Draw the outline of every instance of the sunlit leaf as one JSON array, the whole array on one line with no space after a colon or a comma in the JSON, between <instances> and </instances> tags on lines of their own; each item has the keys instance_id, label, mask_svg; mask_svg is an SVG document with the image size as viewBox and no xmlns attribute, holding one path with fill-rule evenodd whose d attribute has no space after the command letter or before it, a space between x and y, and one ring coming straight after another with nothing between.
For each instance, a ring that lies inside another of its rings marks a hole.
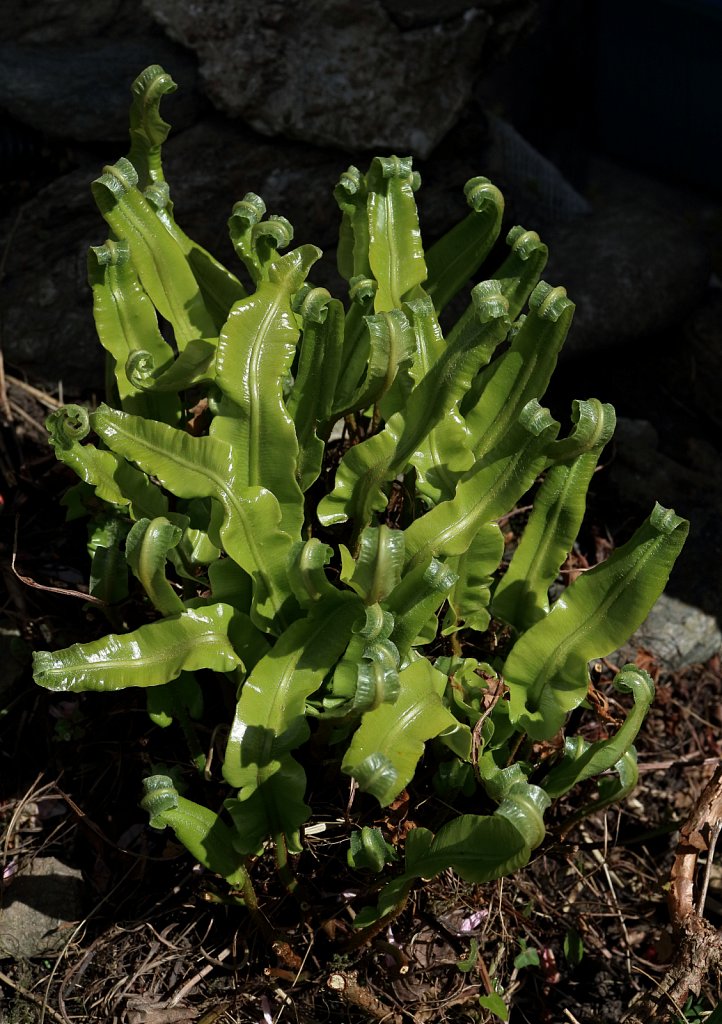
<instances>
[{"instance_id":1,"label":"sunlit leaf","mask_svg":"<svg viewBox=\"0 0 722 1024\"><path fill-rule=\"evenodd\" d=\"M589 660L606 656L622 645L644 620L666 584L670 571L687 535L689 523L673 512L656 505L651 515L627 543L618 549L605 561L579 576L554 604L549 613L517 640L505 662L503 673L510 691L510 712L513 723L536 739L551 738L561 726L567 713L582 702L587 692Z\"/></svg>"}]
</instances>

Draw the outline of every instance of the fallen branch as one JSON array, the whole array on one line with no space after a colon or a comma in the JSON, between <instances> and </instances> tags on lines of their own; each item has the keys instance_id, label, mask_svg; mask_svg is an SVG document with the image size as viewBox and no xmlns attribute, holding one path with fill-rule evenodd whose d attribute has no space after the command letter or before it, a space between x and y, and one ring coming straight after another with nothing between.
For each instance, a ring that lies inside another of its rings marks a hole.
<instances>
[{"instance_id":1,"label":"fallen branch","mask_svg":"<svg viewBox=\"0 0 722 1024\"><path fill-rule=\"evenodd\" d=\"M623 1020L623 1024L646 1024L651 1020L664 1024L678 1020L683 1016L682 1009L690 992L698 994L709 970L722 964L722 934L704 919L704 905L714 849L722 820L722 763L717 769L702 793L692 814L681 830L675 858L671 871L668 898L669 911L677 943L677 953L665 977L655 991L647 994L633 1004L630 1012ZM704 877L697 885L698 863L701 852L708 854Z\"/></svg>"}]
</instances>

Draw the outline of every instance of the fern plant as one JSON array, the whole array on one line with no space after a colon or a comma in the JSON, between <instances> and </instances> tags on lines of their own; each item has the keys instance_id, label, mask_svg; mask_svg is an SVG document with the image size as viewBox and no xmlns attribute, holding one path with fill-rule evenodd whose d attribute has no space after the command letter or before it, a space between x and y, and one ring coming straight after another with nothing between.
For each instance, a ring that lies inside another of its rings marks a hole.
<instances>
[{"instance_id":1,"label":"fern plant","mask_svg":"<svg viewBox=\"0 0 722 1024\"><path fill-rule=\"evenodd\" d=\"M191 731L212 672L233 692L235 707L222 768L229 794L219 810L188 801L165 774L146 779L144 805L155 828L171 827L193 856L255 903L248 867L270 842L287 884L293 885L289 856L300 853L307 806L304 745L313 731L328 742L328 756L355 785L386 807L411 783L427 746L448 805L458 797L480 813L451 814L435 833L419 826L406 835L401 871L387 867L396 852L371 828L353 835L350 862L391 872L376 907L361 912L356 924L369 924L400 907L414 880L452 868L470 882L487 881L523 866L545 835L544 815L551 802L584 780L603 775L595 808L626 795L636 782L634 740L654 694L648 674L628 664L614 682L632 701L617 734L591 744L564 732L569 713L586 701L589 663L624 644L660 594L688 531L685 520L657 505L629 542L550 600L549 592L582 524L588 484L614 428L614 409L593 398L574 402L567 434L541 404L575 309L563 289L540 281L548 250L534 232L514 227L503 264L473 287L464 313L443 333L438 319L453 296L475 276L500 232L504 199L487 178L475 177L464 187L470 213L427 252L422 245L414 194L420 183L409 158L375 158L365 174L350 166L334 190L341 212L338 269L349 285L346 305L307 279L321 252L310 244L289 250L293 228L251 192L233 207L228 226L246 283L189 238L176 221L160 155L169 127L160 117L159 102L176 85L155 65L133 83L130 152L93 182L93 194L111 237L88 254L95 320L108 363L108 402L91 411L72 404L51 415L47 425L55 452L82 480L66 497L71 515L90 515L91 592L107 602L126 600L129 574L137 580L153 619L137 629L34 657L36 682L58 692L145 687L149 712L158 725L181 722L199 768L204 754ZM499 523L534 486L533 511L508 565Z\"/></svg>"}]
</instances>

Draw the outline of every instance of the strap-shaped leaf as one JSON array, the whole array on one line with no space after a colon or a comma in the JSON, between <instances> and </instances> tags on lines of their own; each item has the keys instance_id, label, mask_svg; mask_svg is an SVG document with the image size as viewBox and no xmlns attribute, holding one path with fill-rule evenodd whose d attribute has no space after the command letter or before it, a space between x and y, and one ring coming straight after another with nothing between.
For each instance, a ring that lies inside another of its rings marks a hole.
<instances>
[{"instance_id":1,"label":"strap-shaped leaf","mask_svg":"<svg viewBox=\"0 0 722 1024\"><path fill-rule=\"evenodd\" d=\"M402 903L416 878L428 879L450 868L468 882L481 883L509 874L527 863L533 850L541 843L545 835L543 816L550 803L549 797L538 787L520 781L511 791L493 815L485 816L466 814L455 818L434 834L425 829L413 829L407 835L405 849L405 872L381 891L377 908L366 908L356 916L355 927L365 927L393 912Z\"/></svg>"},{"instance_id":2,"label":"strap-shaped leaf","mask_svg":"<svg viewBox=\"0 0 722 1024\"><path fill-rule=\"evenodd\" d=\"M126 558L133 573L141 583L154 607L163 615L168 616L180 614L185 610L183 602L166 578L166 561L169 551L179 543L183 531L164 517L158 517L152 520L144 518L137 521L128 534L126 541Z\"/></svg>"},{"instance_id":3,"label":"strap-shaped leaf","mask_svg":"<svg viewBox=\"0 0 722 1024\"><path fill-rule=\"evenodd\" d=\"M548 258L548 248L534 231L526 231L523 227L517 225L509 231L506 241L510 248L510 252L506 259L493 276L498 283L509 304L509 318L515 320L524 308L540 278Z\"/></svg>"},{"instance_id":4,"label":"strap-shaped leaf","mask_svg":"<svg viewBox=\"0 0 722 1024\"><path fill-rule=\"evenodd\" d=\"M339 272L350 284L354 278L371 278L371 268L369 262L369 223L367 211L368 192L365 176L352 164L341 176L334 190L334 196L342 213L337 252L337 264Z\"/></svg>"},{"instance_id":5,"label":"strap-shaped leaf","mask_svg":"<svg viewBox=\"0 0 722 1024\"><path fill-rule=\"evenodd\" d=\"M457 722L441 700L447 683L445 676L434 669L426 659L413 662L398 674L399 694L394 704L382 704L364 715L360 726L354 735L342 763L342 770L355 778L360 788L376 797L382 806L388 806L413 777L426 741L455 726Z\"/></svg>"},{"instance_id":6,"label":"strap-shaped leaf","mask_svg":"<svg viewBox=\"0 0 722 1024\"><path fill-rule=\"evenodd\" d=\"M45 423L49 433L49 441L58 459L73 469L80 479L94 488L96 496L102 500L121 507L128 506L132 517L137 519L146 516L152 518L167 512L167 500L146 474L139 471L121 456L109 451L101 450L90 444L79 444L90 432L90 419L87 409L76 405L66 405L50 414Z\"/></svg>"},{"instance_id":7,"label":"strap-shaped leaf","mask_svg":"<svg viewBox=\"0 0 722 1024\"><path fill-rule=\"evenodd\" d=\"M361 534L358 553L352 575L342 574L343 580L360 595L366 605L373 605L383 601L397 586L400 580L404 562L404 536L402 532L383 525L365 529Z\"/></svg>"},{"instance_id":8,"label":"strap-shaped leaf","mask_svg":"<svg viewBox=\"0 0 722 1024\"><path fill-rule=\"evenodd\" d=\"M123 410L174 424L178 420L179 404L176 396L144 396L125 374L126 361L133 350L144 347L156 366L163 368L173 361L173 351L161 336L154 307L141 287L131 262L128 242L108 240L102 247L91 247L88 256L88 278L93 294L93 309L96 328L101 343L111 358L119 398Z\"/></svg>"},{"instance_id":9,"label":"strap-shaped leaf","mask_svg":"<svg viewBox=\"0 0 722 1024\"><path fill-rule=\"evenodd\" d=\"M487 364L493 352L508 331L508 312L505 301L494 282L483 282L474 289L473 298L478 330L465 332L451 340L419 385L419 395L408 402L429 403L429 419L441 412L436 424L415 445L408 462L416 468L416 492L432 504L453 497L458 479L475 462L471 447L471 438L458 408L460 401L469 390L478 371ZM417 305L413 321L415 325L422 314Z\"/></svg>"},{"instance_id":10,"label":"strap-shaped leaf","mask_svg":"<svg viewBox=\"0 0 722 1024\"><path fill-rule=\"evenodd\" d=\"M495 346L507 331L506 304L497 287L488 282L483 315L486 320L486 335L474 336L447 347L411 393L403 409L391 416L382 431L346 452L337 471L335 488L319 505L318 516L324 524L336 523L352 517L357 526L364 526L370 521L373 511L383 511L387 500L382 486L400 474L409 463L420 466L424 475L448 473L448 461L456 458L453 430L446 436L443 427L444 419L453 413L458 402L468 389L489 344L488 337L493 336ZM422 444L438 424L434 445L422 450Z\"/></svg>"},{"instance_id":11,"label":"strap-shaped leaf","mask_svg":"<svg viewBox=\"0 0 722 1024\"><path fill-rule=\"evenodd\" d=\"M283 529L295 538L303 526L303 496L296 477L299 448L294 425L283 398L283 384L291 369L299 336L297 321L291 305L291 297L300 288L311 266L320 256L320 250L312 246L302 246L273 263L253 294L234 306L219 338L216 356L216 382L233 405L234 415L230 423L224 415L215 419L210 433L232 443L237 467L242 474L238 482L243 487L266 487L276 496L281 508Z\"/></svg>"},{"instance_id":12,"label":"strap-shaped leaf","mask_svg":"<svg viewBox=\"0 0 722 1024\"><path fill-rule=\"evenodd\" d=\"M293 238L293 229L289 221L282 217L271 215L264 221L266 206L262 199L254 193L247 193L242 200L235 204L228 222L229 233L236 252L246 267L254 284L258 286L260 282L269 278L270 269L278 260L278 251L287 248Z\"/></svg>"},{"instance_id":13,"label":"strap-shaped leaf","mask_svg":"<svg viewBox=\"0 0 722 1024\"><path fill-rule=\"evenodd\" d=\"M155 209L137 188L138 176L132 164L122 157L115 165L107 166L101 176L92 183L92 191L100 212L118 239L126 239L130 246L132 262L144 289L161 315L172 324L178 349L183 349L192 338L210 338L216 335L217 326L206 306L197 282L182 248L159 219Z\"/></svg>"},{"instance_id":14,"label":"strap-shaped leaf","mask_svg":"<svg viewBox=\"0 0 722 1024\"><path fill-rule=\"evenodd\" d=\"M504 537L496 522L487 522L479 529L465 553L447 560L448 566L458 577L449 594L449 610L444 623L444 634L452 633L462 628L469 628L482 632L487 630L490 620L490 591L494 573L500 564L504 550Z\"/></svg>"},{"instance_id":15,"label":"strap-shaped leaf","mask_svg":"<svg viewBox=\"0 0 722 1024\"><path fill-rule=\"evenodd\" d=\"M458 577L451 567L432 558L428 566L418 565L408 572L389 596L384 604L394 617L394 628L391 634L391 639L396 646L402 660L406 657L411 647L419 641L419 637L430 618L435 615L444 599L453 587Z\"/></svg>"},{"instance_id":16,"label":"strap-shaped leaf","mask_svg":"<svg viewBox=\"0 0 722 1024\"><path fill-rule=\"evenodd\" d=\"M503 672L510 691L510 714L512 722L535 739L550 739L561 727L568 712L581 703L588 690L588 661L607 655L623 644L642 623L663 589L687 535L689 523L658 503L650 516L627 543L618 549L605 561L577 578L555 603L548 614L519 638L507 657Z\"/></svg>"},{"instance_id":17,"label":"strap-shaped leaf","mask_svg":"<svg viewBox=\"0 0 722 1024\"><path fill-rule=\"evenodd\" d=\"M331 600L322 601L307 618L296 621L281 635L271 651L259 661L246 681L241 692L226 750L223 772L228 783L240 790L238 798L225 801L236 827L235 846L243 853L256 853L268 836L292 852L300 851L299 830L310 810L304 802L305 774L290 752L305 741L310 733L305 714L305 702L320 686L324 678L345 649L353 623L361 608L355 595L338 592Z\"/></svg>"},{"instance_id":18,"label":"strap-shaped leaf","mask_svg":"<svg viewBox=\"0 0 722 1024\"><path fill-rule=\"evenodd\" d=\"M234 850L232 830L221 820L216 812L183 797L178 793L171 778L163 775L153 775L144 780L145 795L141 803L142 808L149 814L151 827L158 829L171 828L178 839L198 862L211 871L222 876L233 886L242 887L247 877L243 864L243 857Z\"/></svg>"},{"instance_id":19,"label":"strap-shaped leaf","mask_svg":"<svg viewBox=\"0 0 722 1024\"><path fill-rule=\"evenodd\" d=\"M325 447L318 433L319 427L326 436L329 429L327 425L333 414L332 405L341 364L341 351L343 342L344 312L342 303L334 298L324 289L318 288L307 291L299 307L303 323L301 344L297 370L293 387L286 403L288 412L294 423L299 448L297 474L302 491L306 492L320 475Z\"/></svg>"},{"instance_id":20,"label":"strap-shaped leaf","mask_svg":"<svg viewBox=\"0 0 722 1024\"><path fill-rule=\"evenodd\" d=\"M289 557L288 566L289 581L294 594L302 607L309 608L324 598L330 597L337 592L326 576L325 568L334 553L332 548L324 544L317 538L312 538L307 541L299 541L294 544Z\"/></svg>"},{"instance_id":21,"label":"strap-shaped leaf","mask_svg":"<svg viewBox=\"0 0 722 1024\"><path fill-rule=\"evenodd\" d=\"M128 597L128 574L124 552L120 549L128 532L128 521L115 515L101 515L90 520L88 528L88 551L92 558L89 582L89 594L109 604L117 603Z\"/></svg>"},{"instance_id":22,"label":"strap-shaped leaf","mask_svg":"<svg viewBox=\"0 0 722 1024\"><path fill-rule=\"evenodd\" d=\"M101 405L92 416L92 426L113 451L128 458L153 475L171 492L182 498L213 497L224 508L220 534L225 550L254 580L253 618L261 628L280 630L287 615L293 617L293 605L286 570L292 541L280 528L280 510L277 500L270 491L260 488L245 488L237 482L245 477L246 467L237 468L237 452L221 440L210 437L195 437L162 424L143 420Z\"/></svg>"},{"instance_id":23,"label":"strap-shaped leaf","mask_svg":"<svg viewBox=\"0 0 722 1024\"><path fill-rule=\"evenodd\" d=\"M420 183L419 175L412 171L412 158L378 157L373 159L366 177L368 225L368 258L372 275L378 283L375 299L376 313L400 308L405 297L426 279L427 273L414 194Z\"/></svg>"},{"instance_id":24,"label":"strap-shaped leaf","mask_svg":"<svg viewBox=\"0 0 722 1024\"><path fill-rule=\"evenodd\" d=\"M485 177L476 177L465 183L464 194L472 212L431 247L426 255L428 274L426 289L438 313L448 302L472 277L490 251L499 233L504 207L503 194Z\"/></svg>"},{"instance_id":25,"label":"strap-shaped leaf","mask_svg":"<svg viewBox=\"0 0 722 1024\"><path fill-rule=\"evenodd\" d=\"M513 508L516 501L528 488L545 465L548 446L556 435L560 425L534 400L525 407L519 420L518 429L506 437L488 457L479 461L461 478L453 500L444 501L409 526L405 532L406 556L409 567L426 562L431 556L442 557L465 554L482 525L496 519Z\"/></svg>"},{"instance_id":26,"label":"strap-shaped leaf","mask_svg":"<svg viewBox=\"0 0 722 1024\"><path fill-rule=\"evenodd\" d=\"M528 316L514 336L510 348L481 373L462 408L467 428L471 435L471 444L477 458L492 450L510 430L518 418L522 409L531 399L540 398L546 390L557 360L558 353L567 335L574 309L563 288L553 288L542 282L534 290L530 299Z\"/></svg>"},{"instance_id":27,"label":"strap-shaped leaf","mask_svg":"<svg viewBox=\"0 0 722 1024\"><path fill-rule=\"evenodd\" d=\"M178 87L171 77L160 65L151 65L139 74L131 85L132 100L129 112L131 147L127 157L137 171L141 190L154 183L165 181L162 167L161 150L171 127L160 115L160 103L163 96L175 92Z\"/></svg>"},{"instance_id":28,"label":"strap-shaped leaf","mask_svg":"<svg viewBox=\"0 0 722 1024\"><path fill-rule=\"evenodd\" d=\"M337 419L361 406L354 404L354 397L361 394L361 387L367 368L371 351L371 336L367 319L373 316L373 306L375 291L375 282L369 278L355 279L350 291L351 304L344 320L344 335L340 361L340 367L332 404L332 412L328 424L329 431Z\"/></svg>"},{"instance_id":29,"label":"strap-shaped leaf","mask_svg":"<svg viewBox=\"0 0 722 1024\"><path fill-rule=\"evenodd\" d=\"M590 744L578 737L566 739L563 760L551 770L542 784L545 791L552 800L561 796L578 783L612 769L630 750L644 721L655 694L654 684L648 673L633 664L626 664L615 677L614 684L616 691L633 694L634 703L623 724L612 737Z\"/></svg>"},{"instance_id":30,"label":"strap-shaped leaf","mask_svg":"<svg viewBox=\"0 0 722 1024\"><path fill-rule=\"evenodd\" d=\"M398 671L400 663L399 651L390 639L394 626L393 614L383 610L379 604L365 606L363 618L359 618L354 624L350 641L343 657L335 669L331 689L331 696L324 699L324 707L335 715L359 714L383 703L393 703L399 696L399 684Z\"/></svg>"},{"instance_id":31,"label":"strap-shaped leaf","mask_svg":"<svg viewBox=\"0 0 722 1024\"><path fill-rule=\"evenodd\" d=\"M415 343L412 329L407 317L401 309L396 309L380 313L365 318L366 330L369 336L368 357L365 377L350 400L350 410L364 409L373 404L379 403L392 387L399 373L404 371L413 357Z\"/></svg>"},{"instance_id":32,"label":"strap-shaped leaf","mask_svg":"<svg viewBox=\"0 0 722 1024\"><path fill-rule=\"evenodd\" d=\"M232 305L246 294L238 280L209 253L185 234L173 218L173 209L162 168L161 150L171 126L160 116L160 103L164 95L174 92L177 87L170 75L159 65L151 65L138 76L131 86L133 97L130 109L130 132L131 146L128 159L138 173L138 186L156 210L158 218L183 251L216 326L215 335L225 320Z\"/></svg>"},{"instance_id":33,"label":"strap-shaped leaf","mask_svg":"<svg viewBox=\"0 0 722 1024\"><path fill-rule=\"evenodd\" d=\"M501 579L494 595L493 606L494 615L512 625L520 632L529 628L547 614L549 607L548 591L576 538L585 513L587 490L602 451L613 434L616 414L611 406L592 400L588 402L575 402L573 416L576 426L571 437L551 444L550 452L569 450L570 443L582 451L574 457L551 467L535 496L531 515L507 571Z\"/></svg>"},{"instance_id":34,"label":"strap-shaped leaf","mask_svg":"<svg viewBox=\"0 0 722 1024\"><path fill-rule=\"evenodd\" d=\"M39 685L58 692L81 691L112 691L130 687L145 687L161 685L175 679L183 670L192 671L204 668L226 673L240 664L240 659L233 649L228 638L228 629L234 610L230 605L216 604L150 623L126 634L110 634L103 639L86 644L76 644L56 652L38 651L33 656L34 678Z\"/></svg>"},{"instance_id":35,"label":"strap-shaped leaf","mask_svg":"<svg viewBox=\"0 0 722 1024\"><path fill-rule=\"evenodd\" d=\"M202 382L212 381L215 376L214 362L216 351L216 342L203 339L191 339L175 361L159 364L153 353L146 349L137 348L130 352L124 367L125 376L135 390L150 393L146 401L156 393L170 392L176 393ZM133 408L123 406L125 411L134 412ZM160 416L150 417L160 419Z\"/></svg>"}]
</instances>

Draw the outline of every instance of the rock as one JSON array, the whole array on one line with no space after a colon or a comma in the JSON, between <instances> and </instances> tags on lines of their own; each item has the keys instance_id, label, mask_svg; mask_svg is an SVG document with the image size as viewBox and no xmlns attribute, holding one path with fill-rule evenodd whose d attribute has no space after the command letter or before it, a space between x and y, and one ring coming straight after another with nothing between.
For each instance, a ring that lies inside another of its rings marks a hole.
<instances>
[{"instance_id":1,"label":"rock","mask_svg":"<svg viewBox=\"0 0 722 1024\"><path fill-rule=\"evenodd\" d=\"M545 235L551 255L543 276L552 284L562 284L577 307L573 326L563 352L564 359L621 348L680 326L695 308L706 288L710 272L710 260L707 248L697 231L675 213L631 200L596 209L590 216L551 228Z\"/></svg>"},{"instance_id":2,"label":"rock","mask_svg":"<svg viewBox=\"0 0 722 1024\"><path fill-rule=\"evenodd\" d=\"M722 454L701 438L685 437L680 439L681 447L675 459L657 449L657 433L649 423L619 418L606 480L610 503L620 518L619 522L610 524L615 537L621 521L638 521L649 513L655 499L690 520L690 533L672 573L667 590L669 601L676 599L675 608L690 626L679 623L680 636L675 641L681 651L702 652L715 644L715 626L719 627L722 604L722 529L720 525L719 509L722 502ZM663 633L674 632L674 627L664 627ZM689 628L690 638L680 635Z\"/></svg>"},{"instance_id":3,"label":"rock","mask_svg":"<svg viewBox=\"0 0 722 1024\"><path fill-rule=\"evenodd\" d=\"M0 912L0 956L20 959L56 954L62 949L72 933L71 924L82 918L83 892L82 872L70 867L53 857L36 857L25 871L13 879L4 897L4 904Z\"/></svg>"},{"instance_id":4,"label":"rock","mask_svg":"<svg viewBox=\"0 0 722 1024\"><path fill-rule=\"evenodd\" d=\"M547 231L551 226L591 214L591 205L566 180L557 167L533 147L512 125L495 115L486 114L489 127L489 140L484 156L484 175L489 177L505 196L505 216L531 230L541 231L545 241Z\"/></svg>"},{"instance_id":5,"label":"rock","mask_svg":"<svg viewBox=\"0 0 722 1024\"><path fill-rule=\"evenodd\" d=\"M40 44L53 44L102 36L106 39L132 35L136 37L153 26L152 20L142 9L136 0L95 0L91 3L86 0L43 0L42 4L31 3L19 4L14 0L0 0L0 40L5 41L9 40Z\"/></svg>"},{"instance_id":6,"label":"rock","mask_svg":"<svg viewBox=\"0 0 722 1024\"><path fill-rule=\"evenodd\" d=\"M28 372L36 382L54 386L63 379L66 394L77 395L86 387L98 387L103 378L103 356L95 339L90 291L87 284L86 257L88 245L101 243L107 234L94 211L89 185L99 171L88 166L63 177L41 191L14 216L0 224L0 245L6 254L4 283L4 330L3 345L6 369Z\"/></svg>"},{"instance_id":7,"label":"rock","mask_svg":"<svg viewBox=\"0 0 722 1024\"><path fill-rule=\"evenodd\" d=\"M665 374L671 383L670 389L678 401L688 406L693 413L704 418L718 431L722 426L722 288L710 288L686 324L679 349L670 354L664 365Z\"/></svg>"},{"instance_id":8,"label":"rock","mask_svg":"<svg viewBox=\"0 0 722 1024\"><path fill-rule=\"evenodd\" d=\"M194 60L166 39L141 38L125 40L90 39L55 47L34 44L0 43L0 105L18 121L52 136L79 141L122 140L127 139L131 81L149 64L160 63L171 73L179 86L178 92L169 98L167 106L177 127L183 127L195 120L199 107L199 98L195 88L196 74Z\"/></svg>"},{"instance_id":9,"label":"rock","mask_svg":"<svg viewBox=\"0 0 722 1024\"><path fill-rule=\"evenodd\" d=\"M722 633L716 618L668 594L663 594L652 609L646 621L614 659L620 664L634 660L634 655L639 648L652 652L657 660L667 669L673 671L693 664L705 662L722 651Z\"/></svg>"},{"instance_id":10,"label":"rock","mask_svg":"<svg viewBox=\"0 0 722 1024\"><path fill-rule=\"evenodd\" d=\"M321 2L250 0L239 6L219 0L208 0L201 6L191 0L144 0L145 7L177 42L193 49L199 56L201 77L210 100L223 112L241 118L262 134L303 140L356 153L365 149L427 156L456 121L482 68L481 52L493 18L472 4L455 18L417 28L401 29L378 0L360 4L347 0Z\"/></svg>"}]
</instances>

